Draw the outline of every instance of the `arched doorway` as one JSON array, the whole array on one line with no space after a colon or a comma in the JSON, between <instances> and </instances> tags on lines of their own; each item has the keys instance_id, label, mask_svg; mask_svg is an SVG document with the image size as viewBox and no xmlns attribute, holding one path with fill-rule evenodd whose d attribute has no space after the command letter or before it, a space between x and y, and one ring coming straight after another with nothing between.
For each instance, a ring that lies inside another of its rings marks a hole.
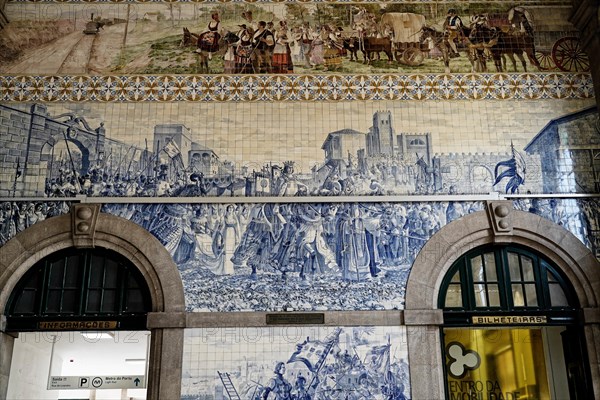
<instances>
[{"instance_id":1,"label":"arched doorway","mask_svg":"<svg viewBox=\"0 0 600 400\"><path fill-rule=\"evenodd\" d=\"M7 333L20 335L14 346L7 398L64 398L97 397L119 399L123 397L146 399L149 334L146 330L148 314L151 310L151 300L148 288L141 274L133 264L119 253L100 247L88 248L67 248L48 255L31 267L16 285L9 299L5 312Z\"/></svg>"},{"instance_id":2,"label":"arched doorway","mask_svg":"<svg viewBox=\"0 0 600 400\"><path fill-rule=\"evenodd\" d=\"M521 246L501 245L487 245L472 250L455 261L442 282L438 302L445 315L442 333L447 398L460 398L477 395L487 398L584 399L590 390L586 351L582 333L578 302L573 290L562 274L544 257Z\"/></svg>"},{"instance_id":3,"label":"arched doorway","mask_svg":"<svg viewBox=\"0 0 600 400\"><path fill-rule=\"evenodd\" d=\"M16 290L22 280L27 281L31 268L50 255L63 251L69 252L73 249L104 249L119 258L124 259L135 269L136 280L142 282L147 289L147 296L150 300L145 328L151 332L150 361L148 376L148 399L177 397L181 387L180 370L182 351L183 329L185 325L185 304L181 279L178 271L170 255L157 239L141 227L124 219L100 212L100 204L74 204L69 215L51 218L37 224L20 233L0 248L0 309L8 311L9 299L16 299L20 295ZM0 346L4 358L0 368L0 393L5 396L10 367L10 356L16 335L8 330L10 319L19 315L3 315L0 330ZM102 302L95 305L102 307Z\"/></svg>"},{"instance_id":4,"label":"arched doorway","mask_svg":"<svg viewBox=\"0 0 600 400\"><path fill-rule=\"evenodd\" d=\"M44 258L31 267L17 284L11 294L5 311L6 321L5 332L17 332L58 329L73 330L142 330L146 328L146 318L151 309L151 300L148 288L141 274L130 261L114 251L98 247L92 248L68 248L54 253Z\"/></svg>"},{"instance_id":5,"label":"arched doorway","mask_svg":"<svg viewBox=\"0 0 600 400\"><path fill-rule=\"evenodd\" d=\"M442 288L448 289L449 281L444 281L450 270L459 259L472 251L490 246L513 246L542 257L556 273L556 277L563 279L572 295L568 304L579 317L576 323L591 358L586 366L588 370L592 387L586 395L594 397L594 393L600 393L600 373L597 361L596 350L600 344L598 340L598 294L600 290L600 283L597 278L600 264L588 248L578 239L564 228L534 214L514 210L511 201L493 201L487 203L486 210L468 215L445 226L430 239L421 250L414 263L407 283L404 317L407 333L413 399L446 398L446 361L441 330L445 323L445 313L439 302ZM486 293L486 306L494 303ZM525 291L529 281L521 281L520 284ZM476 283L487 285L487 281ZM474 327L470 320L469 327Z\"/></svg>"}]
</instances>

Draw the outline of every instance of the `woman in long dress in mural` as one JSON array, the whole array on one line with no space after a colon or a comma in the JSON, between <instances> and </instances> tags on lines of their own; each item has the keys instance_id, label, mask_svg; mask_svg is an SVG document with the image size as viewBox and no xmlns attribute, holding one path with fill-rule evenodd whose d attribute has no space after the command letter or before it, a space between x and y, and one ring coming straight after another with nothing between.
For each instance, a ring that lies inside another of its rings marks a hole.
<instances>
[{"instance_id":1,"label":"woman in long dress in mural","mask_svg":"<svg viewBox=\"0 0 600 400\"><path fill-rule=\"evenodd\" d=\"M233 260L234 265L239 267L248 266L251 268L251 278L256 278L258 270L268 265L273 248L277 238L278 238L284 223L274 211L272 204L258 204L251 211L251 218L246 230L243 234L241 241L234 253Z\"/></svg>"},{"instance_id":2,"label":"woman in long dress in mural","mask_svg":"<svg viewBox=\"0 0 600 400\"><path fill-rule=\"evenodd\" d=\"M287 273L293 271L298 262L297 257L298 254L296 246L298 239L298 221L295 217L296 211L295 205L289 205L283 204L275 207L274 212L282 226L281 230L275 241L269 262L272 268L281 272L282 277L286 277Z\"/></svg>"},{"instance_id":3,"label":"woman in long dress in mural","mask_svg":"<svg viewBox=\"0 0 600 400\"><path fill-rule=\"evenodd\" d=\"M290 46L290 37L286 21L280 21L279 28L275 33L275 46L273 52L273 62L272 60L273 73L293 73L293 65Z\"/></svg>"},{"instance_id":4,"label":"woman in long dress in mural","mask_svg":"<svg viewBox=\"0 0 600 400\"><path fill-rule=\"evenodd\" d=\"M366 230L363 221L362 214L357 203L351 205L347 212L341 213L339 227L338 262L342 271L342 275L343 279L353 281L363 281L369 278L370 274L370 260L366 235Z\"/></svg>"},{"instance_id":5,"label":"woman in long dress in mural","mask_svg":"<svg viewBox=\"0 0 600 400\"><path fill-rule=\"evenodd\" d=\"M200 34L198 40L198 52L204 52L208 53L208 60L212 59L212 54L217 52L219 49L219 41L222 36L223 30L220 26L220 18L218 12L211 13L211 20L208 25L207 30Z\"/></svg>"},{"instance_id":6,"label":"woman in long dress in mural","mask_svg":"<svg viewBox=\"0 0 600 400\"><path fill-rule=\"evenodd\" d=\"M213 215L218 215L218 212L214 210L214 205L209 208L205 205L199 205L196 210L194 218L191 221L192 228L195 233L196 247L195 259L201 267L209 271L215 275L225 275L225 256L223 234L221 226Z\"/></svg>"},{"instance_id":7,"label":"woman in long dress in mural","mask_svg":"<svg viewBox=\"0 0 600 400\"><path fill-rule=\"evenodd\" d=\"M324 44L325 42L322 36L324 34L322 29L318 29L320 30L315 34L311 44L310 51L310 63L312 67L316 67L324 64L325 61L324 56Z\"/></svg>"},{"instance_id":8,"label":"woman in long dress in mural","mask_svg":"<svg viewBox=\"0 0 600 400\"><path fill-rule=\"evenodd\" d=\"M235 49L235 73L253 73L253 51L252 40L254 32L252 28L247 26L246 23L238 26L241 28L237 35L240 38Z\"/></svg>"},{"instance_id":9,"label":"woman in long dress in mural","mask_svg":"<svg viewBox=\"0 0 600 400\"><path fill-rule=\"evenodd\" d=\"M323 28L324 50L324 55L325 69L330 71L332 70L336 70L341 67L342 63L342 58L340 52L343 48L343 43L339 41L333 29L328 25L324 25Z\"/></svg>"}]
</instances>

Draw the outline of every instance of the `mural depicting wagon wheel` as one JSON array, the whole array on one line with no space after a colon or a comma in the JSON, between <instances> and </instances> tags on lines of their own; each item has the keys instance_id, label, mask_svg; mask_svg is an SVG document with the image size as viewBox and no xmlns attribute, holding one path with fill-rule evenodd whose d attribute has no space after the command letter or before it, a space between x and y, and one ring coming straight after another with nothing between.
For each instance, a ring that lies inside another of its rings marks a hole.
<instances>
[{"instance_id":1,"label":"mural depicting wagon wheel","mask_svg":"<svg viewBox=\"0 0 600 400\"><path fill-rule=\"evenodd\" d=\"M590 70L589 58L588 57L581 47L579 39L576 37L565 37L558 40L554 45L552 49L552 58L555 64L561 71L570 72L586 72Z\"/></svg>"},{"instance_id":2,"label":"mural depicting wagon wheel","mask_svg":"<svg viewBox=\"0 0 600 400\"><path fill-rule=\"evenodd\" d=\"M535 49L535 55L543 70L559 70L565 72L586 72L590 70L589 58L581 46L576 29L569 21L571 9L565 6L545 7L527 6L529 7L515 7L510 10L507 17L511 28L533 33Z\"/></svg>"},{"instance_id":3,"label":"mural depicting wagon wheel","mask_svg":"<svg viewBox=\"0 0 600 400\"><path fill-rule=\"evenodd\" d=\"M423 44L419 43L419 35L423 26L425 25L425 16L412 13L403 13L395 12L393 13L386 13L382 15L380 23L380 31L389 33L391 38L394 51L394 55L397 62L411 66L420 66L429 50L427 43Z\"/></svg>"}]
</instances>

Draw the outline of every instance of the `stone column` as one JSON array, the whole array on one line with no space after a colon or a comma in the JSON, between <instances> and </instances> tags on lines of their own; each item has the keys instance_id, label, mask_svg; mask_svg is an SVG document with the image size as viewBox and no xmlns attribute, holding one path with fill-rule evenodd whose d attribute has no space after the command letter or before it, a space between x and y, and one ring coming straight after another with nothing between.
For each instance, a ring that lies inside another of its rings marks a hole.
<instances>
[{"instance_id":1,"label":"stone column","mask_svg":"<svg viewBox=\"0 0 600 400\"><path fill-rule=\"evenodd\" d=\"M0 327L0 400L5 400L7 395L8 386L13 350L15 336L4 332L5 320L5 316L1 316Z\"/></svg>"},{"instance_id":2,"label":"stone column","mask_svg":"<svg viewBox=\"0 0 600 400\"><path fill-rule=\"evenodd\" d=\"M593 398L599 398L600 394L600 311L597 307L592 309L584 309L584 330L588 359L590 368L591 382L592 387L595 397L592 395Z\"/></svg>"},{"instance_id":3,"label":"stone column","mask_svg":"<svg viewBox=\"0 0 600 400\"><path fill-rule=\"evenodd\" d=\"M408 351L412 400L418 400L445 399L444 376L440 327L443 323L443 314L441 310L405 310L404 315L407 332Z\"/></svg>"},{"instance_id":4,"label":"stone column","mask_svg":"<svg viewBox=\"0 0 600 400\"><path fill-rule=\"evenodd\" d=\"M148 327L151 331L150 359L148 375L147 400L173 399L179 399L181 394L182 374L183 344L185 321L185 313L150 313L148 317Z\"/></svg>"}]
</instances>

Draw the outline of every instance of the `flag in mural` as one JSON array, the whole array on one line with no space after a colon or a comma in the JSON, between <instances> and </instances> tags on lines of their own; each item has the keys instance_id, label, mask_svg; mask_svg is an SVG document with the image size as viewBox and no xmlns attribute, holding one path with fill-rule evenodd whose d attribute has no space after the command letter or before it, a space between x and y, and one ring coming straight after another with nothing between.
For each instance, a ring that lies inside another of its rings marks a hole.
<instances>
[{"instance_id":1,"label":"flag in mural","mask_svg":"<svg viewBox=\"0 0 600 400\"><path fill-rule=\"evenodd\" d=\"M385 376L390 368L390 343L385 345L375 346L370 349L367 354L365 358L365 364L374 372L380 373Z\"/></svg>"},{"instance_id":2,"label":"flag in mural","mask_svg":"<svg viewBox=\"0 0 600 400\"><path fill-rule=\"evenodd\" d=\"M181 153L178 147L175 142L171 141L169 141L164 147L163 149L167 154L170 158L174 158Z\"/></svg>"},{"instance_id":3,"label":"flag in mural","mask_svg":"<svg viewBox=\"0 0 600 400\"><path fill-rule=\"evenodd\" d=\"M496 164L494 172L495 180L492 186L496 185L506 178L510 178L505 188L505 193L509 193L513 194L518 191L518 188L525 183L526 164L523 157L514 147L513 143L511 141L511 150L512 156L509 160L502 161Z\"/></svg>"},{"instance_id":4,"label":"flag in mural","mask_svg":"<svg viewBox=\"0 0 600 400\"><path fill-rule=\"evenodd\" d=\"M308 337L303 343L297 344L297 350L292 355L288 361L288 363L297 362L303 362L309 370L314 373L318 372L334 344L337 343L339 334L341 330L336 330L325 342L316 340L311 342Z\"/></svg>"}]
</instances>

